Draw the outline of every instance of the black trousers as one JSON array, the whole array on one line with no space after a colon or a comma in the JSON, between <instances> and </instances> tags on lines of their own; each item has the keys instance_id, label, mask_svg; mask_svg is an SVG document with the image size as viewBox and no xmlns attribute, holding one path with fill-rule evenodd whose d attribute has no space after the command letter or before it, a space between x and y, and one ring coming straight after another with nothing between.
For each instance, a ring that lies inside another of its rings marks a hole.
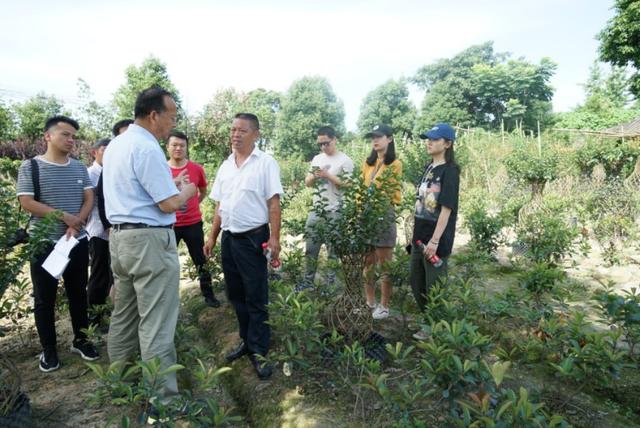
<instances>
[{"instance_id":1,"label":"black trousers","mask_svg":"<svg viewBox=\"0 0 640 428\"><path fill-rule=\"evenodd\" d=\"M104 305L113 282L113 277L110 265L111 265L109 247L109 241L97 237L93 237L89 240L88 247L89 245L90 274L87 289L88 301L89 307L96 305Z\"/></svg>"},{"instance_id":2,"label":"black trousers","mask_svg":"<svg viewBox=\"0 0 640 428\"><path fill-rule=\"evenodd\" d=\"M206 258L203 251L204 243L203 223L202 221L195 224L186 226L180 226L174 227L176 241L176 245L179 245L181 240L184 240L191 258L198 271L201 292L204 297L214 297L211 276L205 266L206 262Z\"/></svg>"},{"instance_id":3,"label":"black trousers","mask_svg":"<svg viewBox=\"0 0 640 428\"><path fill-rule=\"evenodd\" d=\"M55 306L58 281L42 268L42 264L53 249L53 244L31 262L30 267L32 284L34 289L34 314L36 326L43 349L48 350L55 350L57 345L55 325ZM86 340L86 335L80 330L88 328L87 305L87 294L86 290L88 271L88 239L81 239L77 245L71 251L69 255L70 261L63 274L64 285L69 304L69 308L75 341Z\"/></svg>"},{"instance_id":4,"label":"black trousers","mask_svg":"<svg viewBox=\"0 0 640 428\"><path fill-rule=\"evenodd\" d=\"M244 236L235 236L227 231L222 232L221 245L222 266L229 300L234 307L239 325L239 334L252 353L266 355L269 349L270 339L270 326L266 323L268 319L268 275L267 262L260 244L269 240L269 228L265 225L260 229Z\"/></svg>"}]
</instances>

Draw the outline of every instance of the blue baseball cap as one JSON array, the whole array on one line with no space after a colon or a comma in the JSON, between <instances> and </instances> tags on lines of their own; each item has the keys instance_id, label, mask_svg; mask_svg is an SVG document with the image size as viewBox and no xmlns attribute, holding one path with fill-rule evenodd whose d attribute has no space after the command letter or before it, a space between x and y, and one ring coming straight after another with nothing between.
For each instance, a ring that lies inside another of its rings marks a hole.
<instances>
[{"instance_id":1,"label":"blue baseball cap","mask_svg":"<svg viewBox=\"0 0 640 428\"><path fill-rule=\"evenodd\" d=\"M436 125L428 131L426 131L420 134L420 139L438 139L443 138L451 141L455 141L456 137L455 130L448 124L444 123L436 124Z\"/></svg>"}]
</instances>

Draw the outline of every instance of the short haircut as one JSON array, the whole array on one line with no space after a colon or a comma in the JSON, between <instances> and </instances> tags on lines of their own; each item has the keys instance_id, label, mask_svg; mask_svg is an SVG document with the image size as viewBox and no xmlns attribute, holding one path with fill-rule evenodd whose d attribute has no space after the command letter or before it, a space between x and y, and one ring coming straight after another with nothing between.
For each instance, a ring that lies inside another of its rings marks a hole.
<instances>
[{"instance_id":1,"label":"short haircut","mask_svg":"<svg viewBox=\"0 0 640 428\"><path fill-rule=\"evenodd\" d=\"M110 144L110 139L108 138L104 138L96 141L91 147L91 148L96 150L103 146L108 146L109 142Z\"/></svg>"},{"instance_id":2,"label":"short haircut","mask_svg":"<svg viewBox=\"0 0 640 428\"><path fill-rule=\"evenodd\" d=\"M324 126L319 128L317 132L317 136L326 136L332 139L336 138L336 132L333 127L328 126Z\"/></svg>"},{"instance_id":3,"label":"short haircut","mask_svg":"<svg viewBox=\"0 0 640 428\"><path fill-rule=\"evenodd\" d=\"M62 122L68 124L74 128L75 130L79 130L80 127L77 121L66 116L61 115L57 115L47 119L44 126L44 132L47 132L51 128Z\"/></svg>"},{"instance_id":4,"label":"short haircut","mask_svg":"<svg viewBox=\"0 0 640 428\"><path fill-rule=\"evenodd\" d=\"M234 117L234 119L241 119L249 121L253 125L255 129L259 130L260 126L258 117L254 114L250 113L237 113Z\"/></svg>"},{"instance_id":5,"label":"short haircut","mask_svg":"<svg viewBox=\"0 0 640 428\"><path fill-rule=\"evenodd\" d=\"M152 87L144 90L137 95L134 111L134 117L135 119L148 117L153 111L155 111L160 114L166 110L165 97L173 97L169 91L159 87Z\"/></svg>"},{"instance_id":6,"label":"short haircut","mask_svg":"<svg viewBox=\"0 0 640 428\"><path fill-rule=\"evenodd\" d=\"M135 122L131 119L124 119L117 122L113 125L112 132L114 136L118 136L119 134L119 130L124 127L127 127Z\"/></svg>"},{"instance_id":7,"label":"short haircut","mask_svg":"<svg viewBox=\"0 0 640 428\"><path fill-rule=\"evenodd\" d=\"M167 139L167 143L171 137L179 138L180 139L184 140L188 143L189 140L186 134L178 130L172 130L170 133L168 138Z\"/></svg>"}]
</instances>

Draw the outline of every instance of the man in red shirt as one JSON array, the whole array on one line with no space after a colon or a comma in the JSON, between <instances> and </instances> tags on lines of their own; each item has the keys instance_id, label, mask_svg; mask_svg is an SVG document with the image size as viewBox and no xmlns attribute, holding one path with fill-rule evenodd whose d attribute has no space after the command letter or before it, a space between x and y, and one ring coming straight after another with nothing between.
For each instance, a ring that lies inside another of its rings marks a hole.
<instances>
[{"instance_id":1,"label":"man in red shirt","mask_svg":"<svg viewBox=\"0 0 640 428\"><path fill-rule=\"evenodd\" d=\"M186 202L187 203L176 212L176 222L174 228L177 246L181 240L185 241L191 258L198 271L201 291L207 305L211 307L219 307L220 303L216 298L213 291L211 277L205 266L206 260L203 250L204 241L202 217L199 205L207 194L207 183L204 170L202 166L188 159L188 138L184 133L175 130L170 133L167 145L167 150L169 157L168 163L174 178L186 170L190 182L195 184L198 190L197 194Z\"/></svg>"}]
</instances>

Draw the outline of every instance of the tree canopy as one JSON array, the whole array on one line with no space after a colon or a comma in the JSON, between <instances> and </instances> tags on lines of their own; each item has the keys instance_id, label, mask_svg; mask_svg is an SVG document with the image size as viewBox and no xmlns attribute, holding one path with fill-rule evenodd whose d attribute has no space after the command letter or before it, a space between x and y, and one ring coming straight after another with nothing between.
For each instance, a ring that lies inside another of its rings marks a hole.
<instances>
[{"instance_id":1,"label":"tree canopy","mask_svg":"<svg viewBox=\"0 0 640 428\"><path fill-rule=\"evenodd\" d=\"M405 80L389 80L367 94L362 103L360 110L360 115L357 123L360 133L363 134L372 129L375 124L381 123L388 124L392 126L396 135L410 138L412 136L416 113L416 109L409 99L409 91Z\"/></svg>"},{"instance_id":2,"label":"tree canopy","mask_svg":"<svg viewBox=\"0 0 640 428\"><path fill-rule=\"evenodd\" d=\"M342 101L338 99L326 78L320 77L304 77L294 82L283 97L277 120L277 133L276 150L279 155L287 156L297 154L301 154L305 159L309 159L318 152L315 141L317 129L322 126L332 126L340 136L345 132L344 117L344 109Z\"/></svg>"},{"instance_id":3,"label":"tree canopy","mask_svg":"<svg viewBox=\"0 0 640 428\"><path fill-rule=\"evenodd\" d=\"M615 0L615 4L614 8L616 12L614 17L610 19L605 27L597 36L601 43L599 49L601 59L614 65L620 66L624 67L630 65L634 67L636 71L631 77L630 86L631 91L636 97L640 97L640 1L636 0Z\"/></svg>"},{"instance_id":4,"label":"tree canopy","mask_svg":"<svg viewBox=\"0 0 640 428\"><path fill-rule=\"evenodd\" d=\"M177 89L170 79L165 63L153 56L148 56L139 67L131 65L125 69L125 82L118 88L114 94L113 104L116 109L118 119L122 119L133 118L135 102L138 94L143 90L152 86L158 86L172 93L172 94L179 108L181 104L181 98Z\"/></svg>"},{"instance_id":5,"label":"tree canopy","mask_svg":"<svg viewBox=\"0 0 640 428\"><path fill-rule=\"evenodd\" d=\"M521 59L510 59L510 54L494 52L492 41L483 44L472 46L451 58L439 60L418 70L412 81L426 91L417 123L417 128L422 129L438 122L449 122L459 126L482 127L493 129L500 128L503 122L507 129L519 126L535 130L538 121L544 123L550 121L552 90L549 82L557 66L549 59L544 57L537 65Z\"/></svg>"}]
</instances>

